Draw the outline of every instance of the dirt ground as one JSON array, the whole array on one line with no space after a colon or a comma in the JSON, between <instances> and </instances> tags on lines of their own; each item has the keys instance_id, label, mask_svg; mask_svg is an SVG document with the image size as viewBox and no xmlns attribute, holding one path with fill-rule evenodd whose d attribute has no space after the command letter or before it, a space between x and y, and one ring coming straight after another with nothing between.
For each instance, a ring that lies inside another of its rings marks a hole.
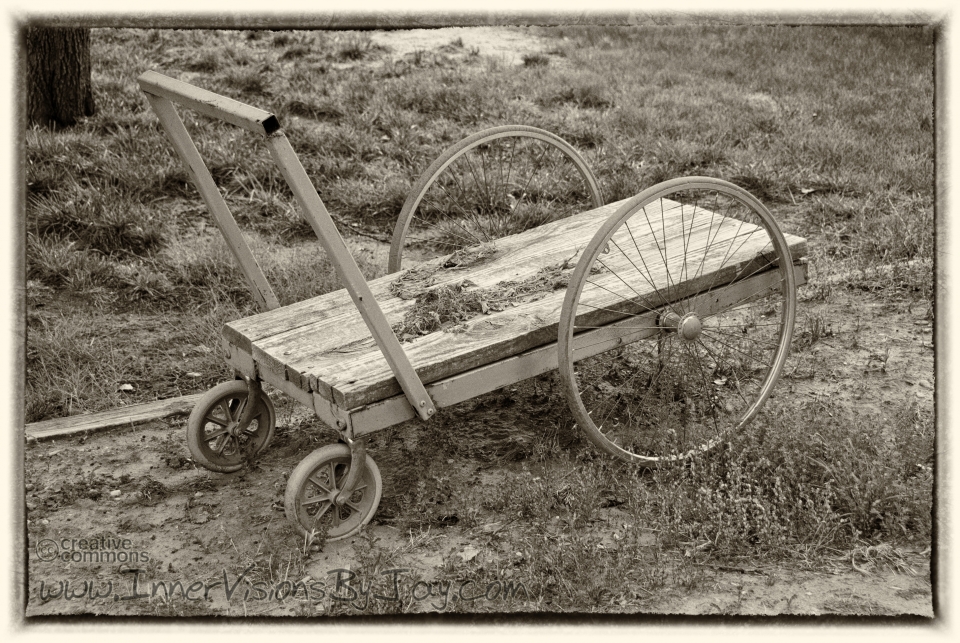
<instances>
[{"instance_id":1,"label":"dirt ground","mask_svg":"<svg viewBox=\"0 0 960 643\"><path fill-rule=\"evenodd\" d=\"M408 592L404 606L410 611L509 611L532 608L541 589L514 577L533 601L521 609L521 597L476 598L474 577L465 577L456 599L429 585L445 568L469 562L473 570L509 568L522 525L504 525L502 516L480 514L473 529L435 521L423 530L401 533L391 512L379 515L361 536L325 545L322 551L307 551L284 517L282 503L287 475L309 451L332 441L304 411L276 394L279 426L275 440L254 468L224 476L194 466L186 447L181 418L82 437L27 445L25 466L28 548L28 615L93 613L155 615L285 615L358 614L385 610L385 604L353 592L362 580L349 575L376 556L386 557L380 568L404 570L395 578L365 579L368 583L384 583L381 598ZM655 595L622 607L623 611L666 614L798 614L933 615L929 546L921 550L900 549L894 565L870 565L868 555L837 561L832 569L815 572L786 567L699 567ZM830 303L802 302L802 314L827 319L825 335L811 348L791 357L775 395L828 396L859 407L865 416L889 413L911 395L922 405L933 404L932 324L926 309L853 291L833 295ZM474 483L479 493L497 486L503 470L470 462L450 462L451 477ZM385 482L383 507L404 490L390 487L395 462L388 446L371 454L379 462ZM601 511L606 523L591 526L599 534L613 534L623 514L615 506ZM311 596L284 597L285 581L303 581L314 590ZM502 420L499 408L471 412L470 421L480 424ZM172 587L176 601L161 600ZM193 590L184 597L175 583ZM469 597L473 604L456 605Z\"/></svg>"},{"instance_id":2,"label":"dirt ground","mask_svg":"<svg viewBox=\"0 0 960 643\"><path fill-rule=\"evenodd\" d=\"M304 455L333 440L294 405L285 403L277 393L278 429L275 441L253 468L229 475L210 473L191 462L183 431L184 419L175 419L87 436L28 445L25 450L28 616L78 614L181 616L280 616L361 615L403 607L409 611L471 611L512 612L528 598L525 609L554 610L535 601L541 589L508 572L517 553L515 530L498 515L480 516L473 528L437 523L418 533L397 530L395 515L378 515L362 535L310 552L285 520L282 504L287 476ZM791 357L775 395L827 397L857 406L864 416L889 414L911 397L928 407L933 405L933 328L931 311L923 306L877 298L869 292L844 291L823 304L812 298L802 304L798 332L819 317L823 336L810 349ZM662 614L866 615L933 615L929 547L901 551L893 566L838 559L832 569L815 572L785 567L729 568L704 566L684 573L696 575L696 582L668 584L664 591L623 606L623 612ZM395 58L431 50L462 37L464 53L474 48L518 65L523 54L542 50L542 45L522 30L500 28L423 30L374 34L374 40L391 48ZM479 492L496 486L499 471L469 462L451 463L451 476L473 481ZM380 569L401 570L372 579L356 578L352 571L377 556L385 557ZM445 567L455 563L477 572L458 583L433 583ZM375 453L385 479L384 503L403 490L390 489L389 454ZM620 517L615 506L601 511L606 522L591 527L612 534ZM484 568L505 570L494 589L481 573ZM476 412L469 421L481 424L491 420L498 411ZM286 595L296 581L309 588L308 594Z\"/></svg>"}]
</instances>

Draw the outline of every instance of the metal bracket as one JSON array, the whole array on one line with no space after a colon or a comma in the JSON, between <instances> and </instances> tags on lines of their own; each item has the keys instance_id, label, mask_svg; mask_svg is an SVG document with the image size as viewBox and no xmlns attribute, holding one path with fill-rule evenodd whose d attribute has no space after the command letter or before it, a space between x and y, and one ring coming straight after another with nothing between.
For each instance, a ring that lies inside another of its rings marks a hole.
<instances>
[{"instance_id":1,"label":"metal bracket","mask_svg":"<svg viewBox=\"0 0 960 643\"><path fill-rule=\"evenodd\" d=\"M247 400L238 422L234 430L236 435L242 433L250 424L254 416L262 390L260 383L256 378L244 377L247 385Z\"/></svg>"},{"instance_id":2,"label":"metal bracket","mask_svg":"<svg viewBox=\"0 0 960 643\"><path fill-rule=\"evenodd\" d=\"M349 499L361 477L363 470L366 465L366 451L365 440L354 440L349 437L345 437L345 440L350 449L351 459L350 464L350 468L341 488L333 502L341 507Z\"/></svg>"}]
</instances>

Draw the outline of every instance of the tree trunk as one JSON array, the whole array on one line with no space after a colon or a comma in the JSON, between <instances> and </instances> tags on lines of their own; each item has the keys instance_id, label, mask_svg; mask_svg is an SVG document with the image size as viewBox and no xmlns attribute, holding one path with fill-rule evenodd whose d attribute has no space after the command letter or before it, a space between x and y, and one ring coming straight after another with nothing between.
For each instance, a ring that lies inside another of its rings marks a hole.
<instances>
[{"instance_id":1,"label":"tree trunk","mask_svg":"<svg viewBox=\"0 0 960 643\"><path fill-rule=\"evenodd\" d=\"M27 110L28 123L46 126L66 126L75 124L79 118L93 115L95 111L91 80L90 29L81 28L57 28L34 27L26 29L26 68Z\"/></svg>"}]
</instances>

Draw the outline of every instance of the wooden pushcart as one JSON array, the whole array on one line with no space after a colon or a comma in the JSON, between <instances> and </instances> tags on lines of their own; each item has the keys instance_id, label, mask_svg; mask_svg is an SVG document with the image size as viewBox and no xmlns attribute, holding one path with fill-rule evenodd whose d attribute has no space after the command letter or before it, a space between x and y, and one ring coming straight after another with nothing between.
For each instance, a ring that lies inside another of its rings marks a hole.
<instances>
[{"instance_id":1,"label":"wooden pushcart","mask_svg":"<svg viewBox=\"0 0 960 643\"><path fill-rule=\"evenodd\" d=\"M595 178L575 150L556 136L532 127L512 126L485 130L449 148L417 182L403 207L391 241L389 275L366 282L274 115L149 71L138 80L240 264L253 293L266 312L225 324L222 348L238 379L216 386L197 404L187 424L188 445L196 462L214 471L237 471L269 443L276 425L272 402L260 386L264 381L312 409L342 440L308 454L290 475L285 498L286 514L303 534L338 539L357 533L375 513L383 490L379 470L363 444L366 435L414 418L428 421L439 409L557 368L574 419L590 440L606 453L646 466L681 460L707 450L755 416L775 385L790 349L796 310L796 288L806 280L805 239L782 233L766 207L742 189L718 179L691 176L660 183L629 199L604 205ZM272 155L342 281L345 289L282 307L257 264L174 107L173 102L264 136Z\"/></svg>"}]
</instances>

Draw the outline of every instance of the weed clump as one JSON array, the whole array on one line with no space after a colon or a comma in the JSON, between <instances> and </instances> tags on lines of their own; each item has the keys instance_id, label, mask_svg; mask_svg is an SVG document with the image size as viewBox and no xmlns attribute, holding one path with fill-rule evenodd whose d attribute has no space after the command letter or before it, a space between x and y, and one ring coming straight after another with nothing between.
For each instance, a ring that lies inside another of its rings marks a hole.
<instances>
[{"instance_id":1,"label":"weed clump","mask_svg":"<svg viewBox=\"0 0 960 643\"><path fill-rule=\"evenodd\" d=\"M583 109L607 109L613 107L614 103L607 95L605 88L599 83L572 82L567 84L550 96L540 101L544 106L571 105Z\"/></svg>"},{"instance_id":2,"label":"weed clump","mask_svg":"<svg viewBox=\"0 0 960 643\"><path fill-rule=\"evenodd\" d=\"M343 117L344 113L338 106L331 102L316 102L295 98L291 98L285 103L284 108L288 113L296 116L305 117L320 121L324 120L335 121Z\"/></svg>"},{"instance_id":3,"label":"weed clump","mask_svg":"<svg viewBox=\"0 0 960 643\"><path fill-rule=\"evenodd\" d=\"M572 266L565 261L552 266L544 267L533 276L525 280L500 282L493 288L494 294L492 300L496 303L510 304L520 300L531 301L541 298L551 292L568 287Z\"/></svg>"},{"instance_id":4,"label":"weed clump","mask_svg":"<svg viewBox=\"0 0 960 643\"><path fill-rule=\"evenodd\" d=\"M932 418L912 407L896 416L891 423L864 422L840 405L811 402L765 410L747 429L730 437L729 443L691 461L688 467L657 470L654 484L644 505L655 512L666 542L687 546L689 551L731 560L741 556L818 558L831 550L850 548L866 542L878 543L903 539L928 541L931 535L933 440ZM815 417L816 427L807 422Z\"/></svg>"},{"instance_id":5,"label":"weed clump","mask_svg":"<svg viewBox=\"0 0 960 643\"><path fill-rule=\"evenodd\" d=\"M336 53L336 58L341 61L358 61L366 58L376 52L382 51L385 49L373 41L372 37L368 34L362 33L353 33L347 35L338 49Z\"/></svg>"},{"instance_id":6,"label":"weed clump","mask_svg":"<svg viewBox=\"0 0 960 643\"><path fill-rule=\"evenodd\" d=\"M118 203L109 208L102 197L87 193L88 198L81 202L71 200L65 203L58 203L52 198L42 197L36 198L33 206L35 213L33 228L40 237L56 237L77 242L79 247L95 250L105 255L128 254L143 255L159 249L163 243L162 227L155 218L147 215L139 208L123 209Z\"/></svg>"},{"instance_id":7,"label":"weed clump","mask_svg":"<svg viewBox=\"0 0 960 643\"><path fill-rule=\"evenodd\" d=\"M566 288L569 282L571 265L566 261L542 269L529 279L514 281L503 281L490 288L467 289L476 285L467 280L430 289L435 274L443 264L424 268L420 274L416 274L416 269L409 271L414 276L406 278L402 275L391 287L391 291L403 298L416 298L415 305L393 329L402 342L439 330L448 330L479 315L503 311L508 306L515 306L522 302L535 301L558 289ZM409 284L417 284L422 290L414 290Z\"/></svg>"},{"instance_id":8,"label":"weed clump","mask_svg":"<svg viewBox=\"0 0 960 643\"><path fill-rule=\"evenodd\" d=\"M485 243L478 246L458 250L440 261L420 264L401 273L399 277L390 285L390 293L402 299L415 299L424 294L436 281L435 276L441 269L448 270L462 269L480 264L496 257L498 252L496 246L492 243Z\"/></svg>"},{"instance_id":9,"label":"weed clump","mask_svg":"<svg viewBox=\"0 0 960 643\"><path fill-rule=\"evenodd\" d=\"M425 335L440 329L448 329L488 310L490 306L483 300L483 294L480 290L468 291L464 287L471 282L461 282L450 285L444 285L427 291L418 296L414 307L405 315L403 321L394 326L394 331L402 341L407 341L421 335Z\"/></svg>"},{"instance_id":10,"label":"weed clump","mask_svg":"<svg viewBox=\"0 0 960 643\"><path fill-rule=\"evenodd\" d=\"M168 490L164 484L146 475L138 484L136 496L140 504L148 506L154 506L163 500L168 494Z\"/></svg>"},{"instance_id":11,"label":"weed clump","mask_svg":"<svg viewBox=\"0 0 960 643\"><path fill-rule=\"evenodd\" d=\"M544 67L548 65L550 60L548 55L540 53L534 53L530 54L524 54L522 57L522 61L525 67Z\"/></svg>"},{"instance_id":12,"label":"weed clump","mask_svg":"<svg viewBox=\"0 0 960 643\"><path fill-rule=\"evenodd\" d=\"M435 284L435 275L439 268L437 264L420 264L411 269L403 271L398 278L391 283L389 289L391 294L404 300L415 299L424 293L431 286Z\"/></svg>"}]
</instances>

